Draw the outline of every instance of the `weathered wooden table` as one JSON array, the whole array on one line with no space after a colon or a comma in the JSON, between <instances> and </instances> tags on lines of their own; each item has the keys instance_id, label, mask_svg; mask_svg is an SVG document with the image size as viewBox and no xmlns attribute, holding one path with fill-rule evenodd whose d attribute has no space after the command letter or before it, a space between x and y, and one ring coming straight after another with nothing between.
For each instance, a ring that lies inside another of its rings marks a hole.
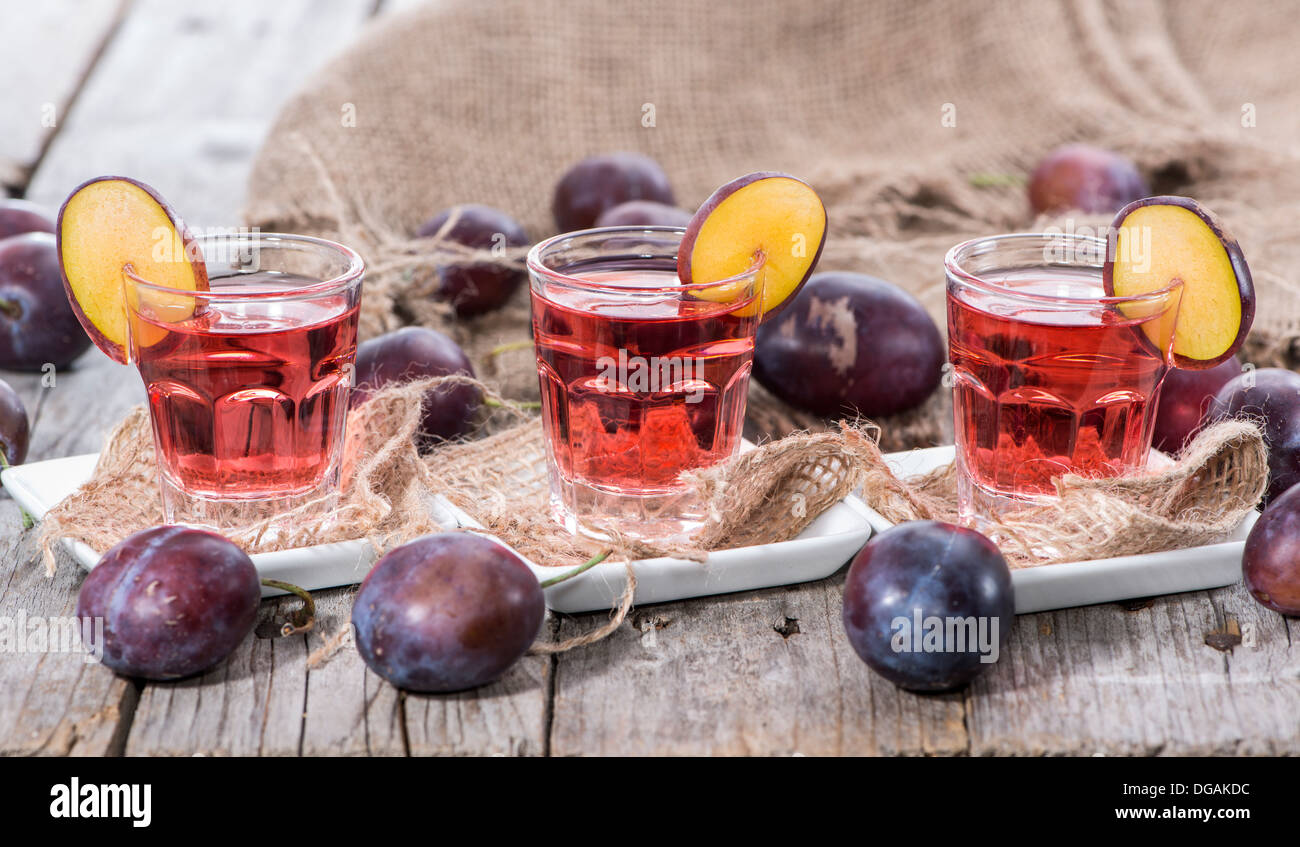
<instances>
[{"instance_id":1,"label":"weathered wooden table","mask_svg":"<svg viewBox=\"0 0 1300 847\"><path fill-rule=\"evenodd\" d=\"M923 697L901 692L869 671L848 648L839 620L842 573L819 583L636 609L614 636L594 646L555 657L527 657L496 685L448 698L403 695L368 671L351 646L309 671L306 656L348 618L350 590L320 592L321 626L304 637L247 640L217 671L182 683L139 685L69 653L0 653L0 752L12 754L164 755L437 754L1087 754L1300 753L1300 623L1260 608L1241 587L1019 617L1001 661L964 693ZM381 0L191 3L46 0L38 4L6 1L0 9L0 177L10 190L53 208L82 179L108 172L136 175L155 185L199 226L236 223L249 161L283 97L373 18L406 3ZM93 452L110 426L143 397L137 376L93 350L46 389L37 376L4 373L37 416L30 460ZM82 573L66 555L53 579L45 578L32 530L23 531L16 504L0 494L0 618L70 616ZM602 615L553 618L549 637L564 638L600 624ZM1226 652L1206 644L1207 633L1240 630L1242 642ZM262 604L265 617L285 613L275 601Z\"/></svg>"}]
</instances>

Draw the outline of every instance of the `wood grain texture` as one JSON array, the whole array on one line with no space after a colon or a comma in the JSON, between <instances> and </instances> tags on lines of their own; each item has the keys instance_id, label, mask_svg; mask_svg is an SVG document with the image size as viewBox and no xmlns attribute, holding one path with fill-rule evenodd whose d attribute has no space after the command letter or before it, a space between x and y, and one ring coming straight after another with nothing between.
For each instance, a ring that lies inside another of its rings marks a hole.
<instances>
[{"instance_id":1,"label":"wood grain texture","mask_svg":"<svg viewBox=\"0 0 1300 847\"><path fill-rule=\"evenodd\" d=\"M527 656L509 670L502 679L481 689L446 695L402 695L409 754L415 756L449 755L540 756L546 752L546 726L550 703L550 658L543 656Z\"/></svg>"},{"instance_id":2,"label":"wood grain texture","mask_svg":"<svg viewBox=\"0 0 1300 847\"><path fill-rule=\"evenodd\" d=\"M99 61L29 186L28 198L56 208L69 191L85 179L107 173L125 173L156 187L193 227L237 227L250 161L281 104L314 70L353 39L372 10L374 0L289 0L273 3L242 0L177 4L158 0L137 0Z\"/></svg>"},{"instance_id":3,"label":"wood grain texture","mask_svg":"<svg viewBox=\"0 0 1300 847\"><path fill-rule=\"evenodd\" d=\"M86 663L84 654L50 653L42 655L0 653L0 751L7 754L98 755L119 751L137 698L136 686L95 663ZM123 396L130 393L130 380L140 384L133 371L115 364L94 349L63 374L55 374L54 387L43 387L39 374L4 374L32 413L41 412L33 430L28 462L98 449L103 427L110 426L130 404ZM52 579L46 577L34 529L24 531L17 505L7 498L0 500L0 616L9 620L72 616L83 573L70 556L60 550L58 567Z\"/></svg>"},{"instance_id":4,"label":"wood grain texture","mask_svg":"<svg viewBox=\"0 0 1300 847\"><path fill-rule=\"evenodd\" d=\"M258 756L297 756L306 698L306 636L266 637L255 635L245 640L226 661L201 676L174 683L144 685L129 731L125 751L127 755L172 756L209 755ZM279 598L262 602L257 633L275 629L274 621L283 622L301 601Z\"/></svg>"},{"instance_id":5,"label":"wood grain texture","mask_svg":"<svg viewBox=\"0 0 1300 847\"><path fill-rule=\"evenodd\" d=\"M1118 603L1018 617L1011 645L989 674L973 683L968 700L972 754L1191 755L1281 753L1300 751L1300 651L1289 639L1286 619L1258 606L1239 585L1225 589L1155 598L1149 606L1130 611ZM1205 644L1205 635L1225 625L1225 613L1251 633L1251 642L1225 654Z\"/></svg>"},{"instance_id":6,"label":"wood grain texture","mask_svg":"<svg viewBox=\"0 0 1300 847\"><path fill-rule=\"evenodd\" d=\"M551 750L553 755L780 755L955 754L967 750L961 694L923 697L906 694L870 672L845 642L840 615L842 573L828 580L792 587L647 607L636 610L614 636L588 648L558 656ZM600 616L585 615L563 620L560 637L568 637L597 625Z\"/></svg>"},{"instance_id":7,"label":"wood grain texture","mask_svg":"<svg viewBox=\"0 0 1300 847\"><path fill-rule=\"evenodd\" d=\"M350 641L309 673L300 752L304 755L342 755L399 756L406 755L400 693L368 669ZM338 589L315 594L320 620L318 627L307 636L308 648L313 651L341 627L348 625L353 595L353 589Z\"/></svg>"},{"instance_id":8,"label":"wood grain texture","mask_svg":"<svg viewBox=\"0 0 1300 847\"><path fill-rule=\"evenodd\" d=\"M107 0L44 0L32 3L6 3L0 33L0 54L3 58L3 72L0 76L0 114L5 116L4 132L0 134L0 184L21 190L49 141L60 128L66 113L83 81L120 18L125 3Z\"/></svg>"},{"instance_id":9,"label":"wood grain texture","mask_svg":"<svg viewBox=\"0 0 1300 847\"><path fill-rule=\"evenodd\" d=\"M28 638L55 618L68 619L74 614L79 571L66 556L54 578L49 580L35 563L35 530L22 531L19 510L12 500L0 500L0 616L11 630L21 628L24 644L9 643L0 654L0 755L107 755L121 747L121 733L135 704L136 690L131 682L117 677L79 650L50 650Z\"/></svg>"}]
</instances>

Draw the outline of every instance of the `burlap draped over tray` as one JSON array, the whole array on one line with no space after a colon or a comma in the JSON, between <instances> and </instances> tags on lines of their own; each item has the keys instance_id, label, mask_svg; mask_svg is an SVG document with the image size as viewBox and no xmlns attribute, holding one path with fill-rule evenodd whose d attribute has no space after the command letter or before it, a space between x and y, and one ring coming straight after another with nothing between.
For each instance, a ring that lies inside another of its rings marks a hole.
<instances>
[{"instance_id":1,"label":"burlap draped over tray","mask_svg":"<svg viewBox=\"0 0 1300 847\"><path fill-rule=\"evenodd\" d=\"M689 544L658 545L615 536L612 542L571 535L549 519L541 427L534 418L505 402L507 424L482 437L440 446L422 457L414 446L425 392L441 383L474 381L455 375L386 387L348 415L340 501L324 512L309 503L297 511L270 516L255 525L230 526L224 534L252 553L365 538L381 550L443 528L430 517L432 498L439 493L526 556L541 564L567 567L609 548L621 559L669 555L703 561L710 550L766 544L794 537L833 504L855 491L890 521L955 518L955 497L951 466L919 478L899 479L889 470L875 441L874 427L843 423L830 432L797 434L765 443L718 466L686 476L709 509L705 525ZM1258 500L1267 482L1266 450L1260 428L1250 421L1224 421L1204 430L1169 469L1128 478L1098 480L1067 476L1057 479L1057 502L1007 515L992 531L1013 567L1149 552L1216 541L1232 531ZM69 537L102 551L133 532L162 523L152 436L147 410L139 406L109 436L91 480L45 515L41 532L48 569L54 568L53 544ZM484 385L487 396L504 401Z\"/></svg>"},{"instance_id":2,"label":"burlap draped over tray","mask_svg":"<svg viewBox=\"0 0 1300 847\"><path fill-rule=\"evenodd\" d=\"M827 2L662 0L652 4L575 0L442 1L380 22L323 70L283 109L255 163L248 189L247 223L268 229L338 237L363 251L369 266L363 309L363 335L421 322L450 332L472 354L479 377L510 399L537 398L524 289L499 313L459 323L432 297L438 263L467 257L462 247L410 235L437 211L460 202L491 203L518 217L534 239L552 234L551 191L561 172L585 154L641 150L663 163L682 205L691 209L721 182L752 169L784 169L812 181L827 202L831 227L820 270L857 270L887 278L915 293L943 326L942 255L957 240L994 232L1105 225L1108 217L1033 218L1017 179L1058 142L1086 140L1124 151L1149 175L1153 191L1194 194L1229 220L1251 262L1261 306L1248 352L1258 364L1290 363L1300 326L1300 292L1290 274L1300 258L1300 55L1286 2L1243 3L1226 13L1221 2ZM341 514L271 536L333 540L341 530L392 541L424 528L399 513L428 490L442 492L536 559L558 564L586 554L585 543L559 537L544 519L539 485L499 485L535 459L541 438L535 421L495 427L490 439L441 450L421 461L407 447L410 395L357 443L395 450L368 481L354 472ZM910 485L891 478L863 429L841 429L791 409L754 385L748 417L760 436L778 438L800 429L824 433L780 441L696 481L715 502L714 519L696 550L787 537L807 520L770 522L789 494L809 484L825 498L862 483L877 506L894 519L949 515L942 475ZM1263 489L1263 446L1257 429L1215 431L1169 478L1113 488L1067 478L1061 491L1107 521L1065 521L1088 555L1098 538L1129 539L1110 555L1209 537L1240 517ZM914 412L877 421L883 450L950 442L951 414L945 390ZM105 529L60 506L46 526L103 547ZM83 497L103 506L111 488L145 472L105 463ZM146 454L145 429L137 416L107 452ZM734 485L756 474L762 462L762 485ZM1007 550L1013 562L1031 563L1022 550ZM131 512L127 524L156 518ZM519 262L519 253L484 260Z\"/></svg>"}]
</instances>

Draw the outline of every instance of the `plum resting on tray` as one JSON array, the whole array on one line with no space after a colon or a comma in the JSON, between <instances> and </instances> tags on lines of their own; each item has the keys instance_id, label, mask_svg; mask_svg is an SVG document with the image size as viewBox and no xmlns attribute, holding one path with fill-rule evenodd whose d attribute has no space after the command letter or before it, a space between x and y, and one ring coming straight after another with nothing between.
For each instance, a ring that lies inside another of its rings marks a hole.
<instances>
[{"instance_id":1,"label":"plum resting on tray","mask_svg":"<svg viewBox=\"0 0 1300 847\"><path fill-rule=\"evenodd\" d=\"M1130 160L1115 152L1084 144L1069 144L1053 150L1036 167L1029 180L1028 193L1031 207L1036 214L1077 210L1087 213L1113 213L1132 201L1145 197L1149 192L1144 179Z\"/></svg>"},{"instance_id":2,"label":"plum resting on tray","mask_svg":"<svg viewBox=\"0 0 1300 847\"><path fill-rule=\"evenodd\" d=\"M19 465L25 460L29 444L29 425L26 408L21 399L7 382L0 380L0 452L3 452L3 465Z\"/></svg>"},{"instance_id":3,"label":"plum resting on tray","mask_svg":"<svg viewBox=\"0 0 1300 847\"><path fill-rule=\"evenodd\" d=\"M562 177L556 187L551 209L559 230L565 232L590 228L604 211L629 201L647 200L669 205L675 202L668 178L660 166L651 158L640 153L620 152L586 158L572 166Z\"/></svg>"},{"instance_id":4,"label":"plum resting on tray","mask_svg":"<svg viewBox=\"0 0 1300 847\"><path fill-rule=\"evenodd\" d=\"M55 236L44 232L33 232L0 240L0 369L39 371L49 364L59 370L67 366L90 346L90 339L82 328L66 296L61 275Z\"/></svg>"},{"instance_id":5,"label":"plum resting on tray","mask_svg":"<svg viewBox=\"0 0 1300 847\"><path fill-rule=\"evenodd\" d=\"M452 692L480 686L499 678L532 644L541 626L546 606L539 581L525 563L507 548L487 538L461 531L423 537L395 549L377 561L356 595L352 615L358 650L369 668L401 689L423 692Z\"/></svg>"},{"instance_id":6,"label":"plum resting on tray","mask_svg":"<svg viewBox=\"0 0 1300 847\"><path fill-rule=\"evenodd\" d=\"M356 361L356 387L353 391L351 405L355 407L366 401L378 389L390 384L453 374L474 375L473 367L462 349L448 336L428 327L406 327L368 340L358 346ZM481 390L473 385L434 386L424 397L424 415L417 441L422 448L469 433L482 400Z\"/></svg>"},{"instance_id":7,"label":"plum resting on tray","mask_svg":"<svg viewBox=\"0 0 1300 847\"><path fill-rule=\"evenodd\" d=\"M102 652L101 661L112 670L127 676L159 680L187 677L216 665L236 648L254 628L261 591L258 574L248 555L234 543L212 532L176 526L160 526L135 533L107 551L83 582L77 599L76 616L81 619L83 638L90 636L87 648ZM102 620L102 642L98 641L95 624Z\"/></svg>"},{"instance_id":8,"label":"plum resting on tray","mask_svg":"<svg viewBox=\"0 0 1300 847\"><path fill-rule=\"evenodd\" d=\"M944 691L966 684L997 659L1014 617L1014 594L1009 567L999 549L979 532L936 521L913 521L887 530L868 543L855 557L846 578L843 596L843 623L851 646L871 668L900 687L916 691ZM934 638L936 620L939 626L938 639Z\"/></svg>"},{"instance_id":9,"label":"plum resting on tray","mask_svg":"<svg viewBox=\"0 0 1300 847\"><path fill-rule=\"evenodd\" d=\"M758 330L753 375L763 386L790 405L818 415L889 415L917 406L927 398L940 381L946 352L937 326L917 300L893 284L861 273L827 272L814 274L785 309Z\"/></svg>"},{"instance_id":10,"label":"plum resting on tray","mask_svg":"<svg viewBox=\"0 0 1300 847\"><path fill-rule=\"evenodd\" d=\"M460 318L478 315L500 308L517 289L524 276L522 269L487 262L450 263L439 268L439 286L436 297L451 304ZM445 235L449 240L462 245L487 250L501 250L529 245L528 237L520 224L506 213L489 206L478 204L464 204L441 212L418 229L417 237L431 237L437 234L454 214L458 216Z\"/></svg>"},{"instance_id":11,"label":"plum resting on tray","mask_svg":"<svg viewBox=\"0 0 1300 847\"><path fill-rule=\"evenodd\" d=\"M1268 449L1269 483L1262 502L1268 504L1300 481L1300 374L1281 368L1264 368L1243 373L1226 383L1215 396L1206 417L1207 422L1242 416L1261 420Z\"/></svg>"}]
</instances>

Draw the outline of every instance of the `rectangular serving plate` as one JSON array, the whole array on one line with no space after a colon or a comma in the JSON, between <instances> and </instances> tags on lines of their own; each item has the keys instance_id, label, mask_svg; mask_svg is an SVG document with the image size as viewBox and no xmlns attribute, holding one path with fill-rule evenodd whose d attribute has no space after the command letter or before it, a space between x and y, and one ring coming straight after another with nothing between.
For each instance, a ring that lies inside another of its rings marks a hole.
<instances>
[{"instance_id":1,"label":"rectangular serving plate","mask_svg":"<svg viewBox=\"0 0 1300 847\"><path fill-rule=\"evenodd\" d=\"M867 507L855 497L847 497L817 518L796 538L786 542L714 552L705 563L670 558L642 559L631 564L637 578L636 604L647 604L817 580L835 573L866 543L872 531ZM377 555L371 542L358 540L251 555L261 576L286 581L311 590L356 584L363 579ZM16 502L38 520L92 475L98 456L91 454L26 464L3 471L0 480ZM625 585L625 564L612 562L599 564L578 577L546 590L548 607L566 613L610 609L620 598ZM441 525L483 532L480 524L439 495L431 505L434 517ZM87 570L94 567L102 554L81 542L64 540L76 560ZM535 563L521 556L541 580L556 575L560 570ZM283 593L264 589L265 597Z\"/></svg>"},{"instance_id":2,"label":"rectangular serving plate","mask_svg":"<svg viewBox=\"0 0 1300 847\"><path fill-rule=\"evenodd\" d=\"M635 602L640 605L804 582L829 577L854 556L873 533L889 529L893 524L852 495L831 508L791 541L712 552L705 563L669 558L639 560L631 564L637 579ZM1258 514L1252 511L1224 543L1158 553L1023 568L1012 571L1017 614L1218 587L1237 582L1244 541ZM363 579L377 555L372 543L358 540L252 555L261 575L315 589L355 584ZM38 519L91 476L98 456L91 454L28 464L5 470L0 479L17 503ZM621 597L627 576L624 563L607 562L546 591L548 607L562 613L609 610ZM896 475L904 478L937 468L953 460L953 446L888 454L884 457ZM438 495L431 505L435 519L445 526L469 529L487 535L474 519ZM80 542L65 542L78 562L88 570L96 564L101 554ZM521 555L540 580L556 575L558 569L537 564ZM266 589L266 596L282 593Z\"/></svg>"},{"instance_id":3,"label":"rectangular serving plate","mask_svg":"<svg viewBox=\"0 0 1300 847\"><path fill-rule=\"evenodd\" d=\"M1213 588L1236 583L1241 577L1241 559L1245 540L1259 513L1252 510L1224 542L1163 552L1020 568L1012 571L1018 614ZM894 475L904 478L925 473L952 463L956 449L949 445L890 454L884 456ZM864 505L873 529L881 533L894 525L873 509Z\"/></svg>"}]
</instances>

